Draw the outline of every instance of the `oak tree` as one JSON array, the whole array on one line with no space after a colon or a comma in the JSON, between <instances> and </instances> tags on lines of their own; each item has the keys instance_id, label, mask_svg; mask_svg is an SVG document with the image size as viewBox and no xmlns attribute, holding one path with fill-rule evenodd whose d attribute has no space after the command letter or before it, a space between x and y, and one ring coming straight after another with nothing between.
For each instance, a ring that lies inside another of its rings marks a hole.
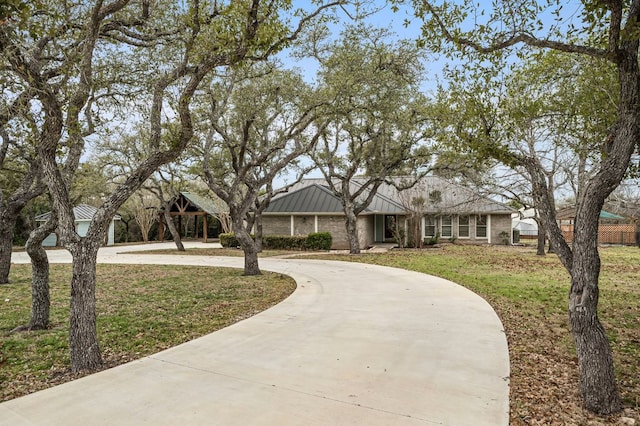
<instances>
[{"instance_id":1,"label":"oak tree","mask_svg":"<svg viewBox=\"0 0 640 426\"><path fill-rule=\"evenodd\" d=\"M534 51L553 50L569 55L581 55L591 58L598 64L609 63L615 71L618 85L615 121L604 138L587 148L593 160L591 173L579 182L573 244L569 245L563 236L556 220L554 204L545 174L535 156L516 152L501 144L488 142L482 150L508 165L525 169L531 177L532 195L547 233L559 258L571 276L568 308L570 325L577 352L580 376L579 388L586 408L597 413L606 414L620 411L621 403L614 372L611 350L607 336L598 316L600 258L598 252L598 229L599 215L606 198L618 186L628 170L632 154L637 149L640 138L640 69L638 61L640 4L639 0L596 2L586 1L576 4L577 8L562 8L562 2L548 1L548 8L541 7L537 1L513 2L506 0L495 3L495 8L485 10L472 0L460 3L421 1L412 1L416 15L423 23L423 44L430 48L474 59L477 65L483 60L506 57L510 52L521 53L528 47ZM585 25L575 26L568 14L580 16ZM542 20L541 10L551 11L549 19Z\"/></svg>"}]
</instances>

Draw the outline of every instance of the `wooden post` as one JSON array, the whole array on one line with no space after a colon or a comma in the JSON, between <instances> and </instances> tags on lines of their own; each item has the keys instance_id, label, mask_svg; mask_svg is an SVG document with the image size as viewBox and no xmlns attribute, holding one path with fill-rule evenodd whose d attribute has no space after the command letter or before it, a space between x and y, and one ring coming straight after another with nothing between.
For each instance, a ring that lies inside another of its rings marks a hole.
<instances>
[{"instance_id":1,"label":"wooden post","mask_svg":"<svg viewBox=\"0 0 640 426\"><path fill-rule=\"evenodd\" d=\"M158 219L158 235L159 241L162 242L164 241L164 223L161 212L160 214L159 212Z\"/></svg>"},{"instance_id":2,"label":"wooden post","mask_svg":"<svg viewBox=\"0 0 640 426\"><path fill-rule=\"evenodd\" d=\"M205 212L203 216L203 238L205 243L207 243L207 239L208 235L207 230L208 226L207 219L207 213Z\"/></svg>"}]
</instances>

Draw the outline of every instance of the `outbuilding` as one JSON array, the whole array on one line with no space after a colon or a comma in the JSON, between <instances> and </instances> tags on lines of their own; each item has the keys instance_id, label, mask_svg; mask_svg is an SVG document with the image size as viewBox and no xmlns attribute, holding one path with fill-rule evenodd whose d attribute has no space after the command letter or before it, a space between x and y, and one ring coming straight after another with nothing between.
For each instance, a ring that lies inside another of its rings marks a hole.
<instances>
[{"instance_id":1,"label":"outbuilding","mask_svg":"<svg viewBox=\"0 0 640 426\"><path fill-rule=\"evenodd\" d=\"M80 237L86 236L90 223L97 211L95 207L85 204L81 204L73 208L76 231ZM115 215L110 224L105 241L106 245L114 245L114 236L115 220L121 220L120 215ZM59 239L57 233L54 232L45 239L42 244L45 247L53 247L58 246ZM48 220L52 212L47 212L36 217L35 220L37 225Z\"/></svg>"}]
</instances>

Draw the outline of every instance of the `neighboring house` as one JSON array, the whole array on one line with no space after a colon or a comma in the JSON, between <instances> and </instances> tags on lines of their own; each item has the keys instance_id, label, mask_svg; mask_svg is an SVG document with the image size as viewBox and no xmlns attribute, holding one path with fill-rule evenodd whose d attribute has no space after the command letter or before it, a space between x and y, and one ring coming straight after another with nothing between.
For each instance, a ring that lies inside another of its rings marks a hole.
<instances>
[{"instance_id":1,"label":"neighboring house","mask_svg":"<svg viewBox=\"0 0 640 426\"><path fill-rule=\"evenodd\" d=\"M84 204L82 204L73 208L73 210L75 221L76 232L82 237L86 235L90 223L97 211L95 207ZM116 220L121 220L120 215L115 215L110 224L109 227L106 239L106 245L114 245L114 225ZM52 233L43 241L42 245L46 247L54 247L58 245L58 237L56 233ZM49 212L40 215L35 218L36 224L47 221L51 213Z\"/></svg>"},{"instance_id":2,"label":"neighboring house","mask_svg":"<svg viewBox=\"0 0 640 426\"><path fill-rule=\"evenodd\" d=\"M427 176L411 189L400 192L393 186L385 183L379 189L371 204L358 216L358 229L361 249L380 243L395 241L392 225L397 224L406 231L407 224L406 217L415 199L422 199L425 203L418 209L422 214L420 226L423 239L439 238L443 240L455 240L476 243L501 244L512 242L511 217L515 210L503 204L482 196L466 188L435 176ZM277 195L263 214L263 234L304 235L313 232L331 231L334 249L349 248L345 227L345 219L340 199L330 190L324 179L304 179L285 193ZM355 178L351 185L357 186L362 182Z\"/></svg>"}]
</instances>

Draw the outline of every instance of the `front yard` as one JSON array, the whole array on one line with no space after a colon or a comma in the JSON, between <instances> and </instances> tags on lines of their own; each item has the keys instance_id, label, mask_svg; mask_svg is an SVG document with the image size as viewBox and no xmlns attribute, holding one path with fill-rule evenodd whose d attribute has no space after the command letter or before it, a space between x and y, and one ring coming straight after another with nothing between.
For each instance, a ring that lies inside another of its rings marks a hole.
<instances>
[{"instance_id":1,"label":"front yard","mask_svg":"<svg viewBox=\"0 0 640 426\"><path fill-rule=\"evenodd\" d=\"M414 270L450 279L483 296L494 308L503 322L508 339L511 362L511 425L573 425L630 424L631 419L640 424L640 264L640 249L633 247L601 247L602 265L600 303L600 318L607 330L612 344L619 384L627 409L623 414L609 418L600 418L582 410L577 389L577 364L567 316L569 276L555 255L536 256L534 247L487 247L446 244L441 247L421 250L395 250L385 253L355 255L341 254L306 254L304 258L328 258L337 260L365 262ZM295 285L291 279L270 273L259 277L243 277L240 271L219 268L100 265L98 271L98 303L100 340L107 365L112 366L155 352L220 328L275 304L293 291ZM30 304L29 265L12 265L12 284L0 287L0 331L3 335L0 351L0 401L73 379L66 370L68 364L67 333L69 265L52 265L52 329L44 331L7 335L9 330L28 321ZM179 254L207 255L243 255L240 249L190 249ZM162 250L162 254L179 253L175 250ZM279 251L264 255L281 255L286 253Z\"/></svg>"}]
</instances>

